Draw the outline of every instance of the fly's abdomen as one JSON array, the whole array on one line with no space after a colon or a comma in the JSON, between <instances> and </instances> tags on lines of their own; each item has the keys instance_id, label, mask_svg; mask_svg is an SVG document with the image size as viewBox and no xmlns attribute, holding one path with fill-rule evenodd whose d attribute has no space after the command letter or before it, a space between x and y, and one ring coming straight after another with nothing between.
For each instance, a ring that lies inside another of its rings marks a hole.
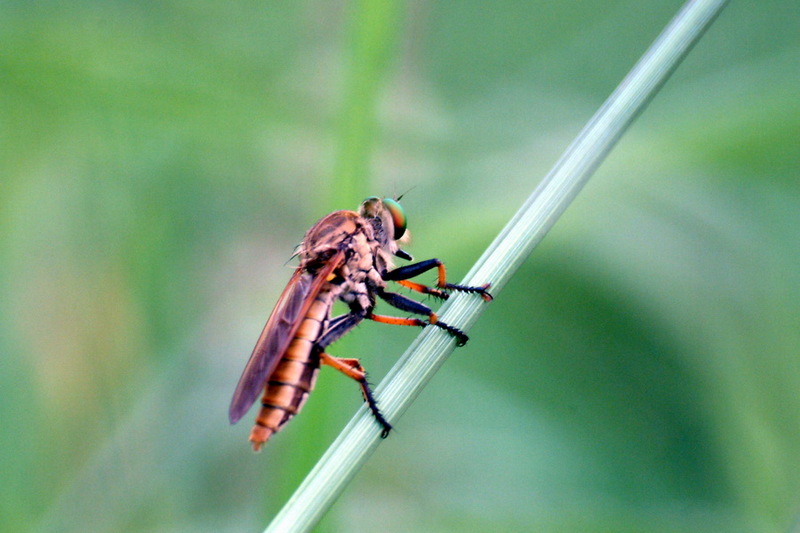
<instances>
[{"instance_id":1,"label":"fly's abdomen","mask_svg":"<svg viewBox=\"0 0 800 533\"><path fill-rule=\"evenodd\" d=\"M274 433L278 432L290 419L300 411L315 383L320 364L318 355L314 352L315 344L321 333L323 321L328 317L330 294L321 292L313 303L306 316L301 323L292 341L267 382L262 400L262 405L251 432L250 441L257 452Z\"/></svg>"}]
</instances>

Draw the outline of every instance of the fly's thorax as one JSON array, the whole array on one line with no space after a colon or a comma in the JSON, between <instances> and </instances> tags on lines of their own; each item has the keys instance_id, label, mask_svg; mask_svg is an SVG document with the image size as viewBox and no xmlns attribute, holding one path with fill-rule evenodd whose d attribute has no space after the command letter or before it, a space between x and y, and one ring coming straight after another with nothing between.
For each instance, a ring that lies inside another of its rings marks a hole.
<instances>
[{"instance_id":1,"label":"fly's thorax","mask_svg":"<svg viewBox=\"0 0 800 533\"><path fill-rule=\"evenodd\" d=\"M349 242L349 246L345 256L345 260L339 272L346 281L363 282L366 278L369 272L375 269L375 253L380 250L375 241L370 239L364 231L353 235Z\"/></svg>"},{"instance_id":2,"label":"fly's thorax","mask_svg":"<svg viewBox=\"0 0 800 533\"><path fill-rule=\"evenodd\" d=\"M382 253L380 246L374 238L366 225L363 231L353 234L349 240L344 262L339 268L337 272L339 279L339 298L348 304L366 310L374 306L374 298L373 293L375 288L385 286L385 282L376 268L376 257Z\"/></svg>"},{"instance_id":3,"label":"fly's thorax","mask_svg":"<svg viewBox=\"0 0 800 533\"><path fill-rule=\"evenodd\" d=\"M346 263L352 272L366 272L374 268L374 261L375 253L380 250L378 242L373 239L369 231L362 231L353 235L350 244L350 249L347 258Z\"/></svg>"},{"instance_id":4,"label":"fly's thorax","mask_svg":"<svg viewBox=\"0 0 800 533\"><path fill-rule=\"evenodd\" d=\"M352 308L364 310L371 309L374 305L367 284L362 281L348 280L342 285L342 289L339 295L339 299L347 304Z\"/></svg>"},{"instance_id":5,"label":"fly's thorax","mask_svg":"<svg viewBox=\"0 0 800 533\"><path fill-rule=\"evenodd\" d=\"M341 249L348 247L347 242L352 235L363 232L364 222L358 214L352 211L336 211L320 219L305 235L300 252L301 267L311 270L322 265Z\"/></svg>"}]
</instances>

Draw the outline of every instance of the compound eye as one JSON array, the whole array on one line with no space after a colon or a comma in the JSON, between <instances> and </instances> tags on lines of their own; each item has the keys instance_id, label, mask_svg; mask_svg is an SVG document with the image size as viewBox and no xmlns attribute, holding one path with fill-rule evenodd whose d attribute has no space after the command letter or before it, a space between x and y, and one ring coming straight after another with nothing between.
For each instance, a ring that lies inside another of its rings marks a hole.
<instances>
[{"instance_id":1,"label":"compound eye","mask_svg":"<svg viewBox=\"0 0 800 533\"><path fill-rule=\"evenodd\" d=\"M388 210L392 217L394 228L394 232L393 239L396 240L400 239L405 234L407 227L407 220L405 212L401 205L397 201L390 198L383 199L383 204Z\"/></svg>"}]
</instances>

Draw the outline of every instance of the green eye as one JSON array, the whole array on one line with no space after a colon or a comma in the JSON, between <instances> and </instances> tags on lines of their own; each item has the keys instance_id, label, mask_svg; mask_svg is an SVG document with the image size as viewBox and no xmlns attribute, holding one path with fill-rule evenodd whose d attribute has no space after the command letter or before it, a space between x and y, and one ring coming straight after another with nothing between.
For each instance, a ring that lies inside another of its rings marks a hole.
<instances>
[{"instance_id":1,"label":"green eye","mask_svg":"<svg viewBox=\"0 0 800 533\"><path fill-rule=\"evenodd\" d=\"M400 239L405 233L407 226L407 220L405 212L401 205L396 201L390 198L383 199L383 204L389 211L392 217L394 228L394 240Z\"/></svg>"}]
</instances>

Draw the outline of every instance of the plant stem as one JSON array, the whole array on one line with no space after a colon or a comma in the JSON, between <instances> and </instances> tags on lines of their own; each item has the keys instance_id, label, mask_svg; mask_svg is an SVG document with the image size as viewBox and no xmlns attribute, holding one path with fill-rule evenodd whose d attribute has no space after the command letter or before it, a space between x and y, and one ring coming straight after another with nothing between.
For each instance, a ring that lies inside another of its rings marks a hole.
<instances>
[{"instance_id":1,"label":"plant stem","mask_svg":"<svg viewBox=\"0 0 800 533\"><path fill-rule=\"evenodd\" d=\"M728 0L689 0L681 10L576 138L545 178L470 271L462 283L476 286L491 280L495 296L562 214L622 134L658 90L725 5ZM265 532L297 532L310 530L320 519L379 443L380 428L366 408L362 407L327 451ZM449 335L435 328L427 328L414 342L376 390L376 397L387 419L394 422L409 406L453 350L455 342ZM472 295L456 294L441 308L442 319L467 331L485 307L484 301Z\"/></svg>"},{"instance_id":2,"label":"plant stem","mask_svg":"<svg viewBox=\"0 0 800 533\"><path fill-rule=\"evenodd\" d=\"M372 162L371 156L378 138L378 110L380 96L392 64L391 60L402 21L402 2L382 0L358 0L351 4L348 11L350 28L345 67L346 72L343 105L337 138L339 142L334 169L333 189L326 195L334 209L356 204L371 193L367 193Z\"/></svg>"}]
</instances>

